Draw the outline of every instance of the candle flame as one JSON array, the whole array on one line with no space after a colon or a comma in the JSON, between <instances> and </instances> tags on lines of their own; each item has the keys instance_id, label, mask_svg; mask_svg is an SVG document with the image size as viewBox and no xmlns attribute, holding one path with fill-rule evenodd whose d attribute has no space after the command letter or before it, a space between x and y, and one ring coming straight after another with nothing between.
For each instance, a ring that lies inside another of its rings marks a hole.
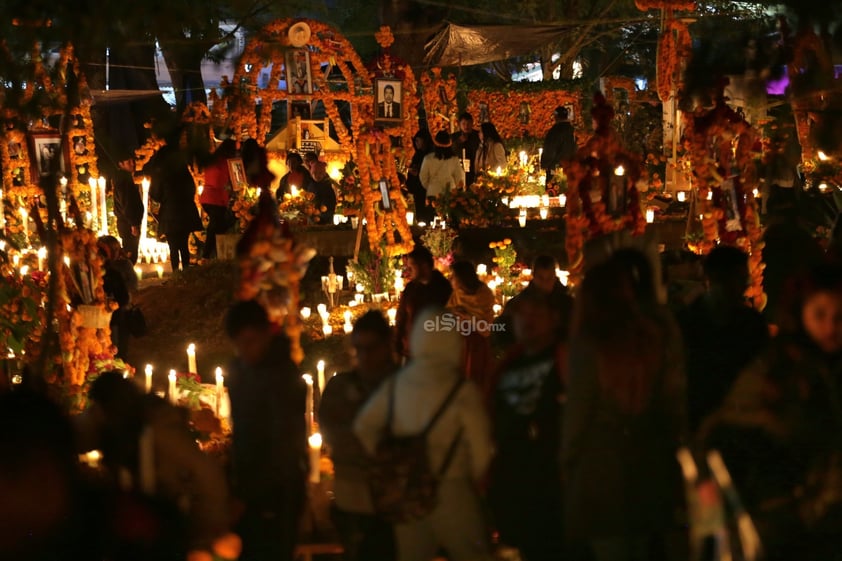
<instances>
[{"instance_id":1,"label":"candle flame","mask_svg":"<svg viewBox=\"0 0 842 561\"><path fill-rule=\"evenodd\" d=\"M145 367L145 374L148 376L152 376L153 372L153 367L151 364L147 364Z\"/></svg>"},{"instance_id":2,"label":"candle flame","mask_svg":"<svg viewBox=\"0 0 842 561\"><path fill-rule=\"evenodd\" d=\"M313 377L309 374L303 374L302 377L305 382L308 386L312 386L314 382L313 381Z\"/></svg>"},{"instance_id":3,"label":"candle flame","mask_svg":"<svg viewBox=\"0 0 842 561\"><path fill-rule=\"evenodd\" d=\"M191 355L195 354L196 349L195 344L191 343L190 343L187 348L187 353Z\"/></svg>"},{"instance_id":4,"label":"candle flame","mask_svg":"<svg viewBox=\"0 0 842 561\"><path fill-rule=\"evenodd\" d=\"M625 172L625 170L623 166L621 165L619 165L615 170L614 172L616 176L624 176Z\"/></svg>"},{"instance_id":5,"label":"candle flame","mask_svg":"<svg viewBox=\"0 0 842 561\"><path fill-rule=\"evenodd\" d=\"M168 380L171 382L175 382L177 374L176 375L176 370L172 369L169 372L168 376Z\"/></svg>"},{"instance_id":6,"label":"candle flame","mask_svg":"<svg viewBox=\"0 0 842 561\"><path fill-rule=\"evenodd\" d=\"M215 377L216 381L218 384L222 384L224 379L223 372L221 367L217 367L215 371Z\"/></svg>"},{"instance_id":7,"label":"candle flame","mask_svg":"<svg viewBox=\"0 0 842 561\"><path fill-rule=\"evenodd\" d=\"M322 437L320 433L315 433L308 438L309 446L314 449L322 449Z\"/></svg>"}]
</instances>

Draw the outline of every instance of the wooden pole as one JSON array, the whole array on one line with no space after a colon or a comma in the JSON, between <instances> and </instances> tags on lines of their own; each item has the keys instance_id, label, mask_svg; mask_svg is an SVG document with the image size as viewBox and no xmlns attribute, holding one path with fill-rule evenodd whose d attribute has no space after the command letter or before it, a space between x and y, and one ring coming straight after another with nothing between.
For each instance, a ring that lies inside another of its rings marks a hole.
<instances>
[{"instance_id":1,"label":"wooden pole","mask_svg":"<svg viewBox=\"0 0 842 561\"><path fill-rule=\"evenodd\" d=\"M363 217L359 216L355 246L353 261L357 262L359 254L361 247L363 227Z\"/></svg>"}]
</instances>

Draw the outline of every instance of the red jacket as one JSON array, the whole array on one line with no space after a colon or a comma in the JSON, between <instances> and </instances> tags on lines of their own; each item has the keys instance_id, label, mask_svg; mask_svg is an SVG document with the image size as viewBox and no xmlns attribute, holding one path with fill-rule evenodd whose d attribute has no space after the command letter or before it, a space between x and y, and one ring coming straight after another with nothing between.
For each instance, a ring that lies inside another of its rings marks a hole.
<instances>
[{"instance_id":1,"label":"red jacket","mask_svg":"<svg viewBox=\"0 0 842 561\"><path fill-rule=\"evenodd\" d=\"M200 203L204 205L213 205L227 207L229 203L229 197L228 187L230 182L228 166L228 162L224 159L220 159L208 166L205 170L204 185L203 190L200 196Z\"/></svg>"}]
</instances>

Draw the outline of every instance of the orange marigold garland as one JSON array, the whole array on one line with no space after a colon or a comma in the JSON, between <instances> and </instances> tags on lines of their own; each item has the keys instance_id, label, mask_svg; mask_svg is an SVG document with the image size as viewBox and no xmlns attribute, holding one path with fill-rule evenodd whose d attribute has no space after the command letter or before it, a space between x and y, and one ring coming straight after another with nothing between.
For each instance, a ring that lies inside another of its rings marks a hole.
<instances>
[{"instance_id":1,"label":"orange marigold garland","mask_svg":"<svg viewBox=\"0 0 842 561\"><path fill-rule=\"evenodd\" d=\"M595 133L578 152L576 160L569 166L568 175L566 248L571 279L575 283L583 268L583 247L586 239L629 229L634 236L645 232L646 224L637 187L637 183L641 176L640 158L624 149L610 123L614 115L603 94L597 93L591 115L597 123Z\"/></svg>"},{"instance_id":2,"label":"orange marigold garland","mask_svg":"<svg viewBox=\"0 0 842 561\"><path fill-rule=\"evenodd\" d=\"M468 94L468 108L476 118L481 113L480 108L483 104L487 106L491 119L501 136L506 139L519 138L525 136L543 136L555 123L554 110L560 106L572 106L574 128L578 131L584 130L581 113L580 93L557 90L539 91L518 91L513 87L502 91L486 90L471 90ZM528 122L523 122L522 107L528 107Z\"/></svg>"},{"instance_id":3,"label":"orange marigold garland","mask_svg":"<svg viewBox=\"0 0 842 561\"><path fill-rule=\"evenodd\" d=\"M420 80L422 92L422 101L425 111L428 129L434 133L440 130L452 131L458 109L457 98L457 80L453 74L449 74L446 78L442 77L442 68L434 68L427 72L422 73Z\"/></svg>"},{"instance_id":4,"label":"orange marigold garland","mask_svg":"<svg viewBox=\"0 0 842 561\"><path fill-rule=\"evenodd\" d=\"M716 107L708 111L701 110L688 118L685 124L685 144L692 166L697 208L695 212L702 217L703 240L696 247L700 253L707 254L719 243L738 246L748 254L751 282L746 294L759 311L765 307L766 297L763 291L762 234L754 191L759 184L755 158L759 144L759 134L750 124L728 106L721 92Z\"/></svg>"},{"instance_id":5,"label":"orange marigold garland","mask_svg":"<svg viewBox=\"0 0 842 561\"><path fill-rule=\"evenodd\" d=\"M237 254L240 276L236 297L241 301L256 300L266 309L272 322L280 328L284 329L291 342L291 357L297 364L303 360L303 351L300 345L301 324L298 312L300 281L316 251L295 242L287 224L280 221L275 202L271 194L263 190L258 205L258 214L249 225L237 247Z\"/></svg>"}]
</instances>

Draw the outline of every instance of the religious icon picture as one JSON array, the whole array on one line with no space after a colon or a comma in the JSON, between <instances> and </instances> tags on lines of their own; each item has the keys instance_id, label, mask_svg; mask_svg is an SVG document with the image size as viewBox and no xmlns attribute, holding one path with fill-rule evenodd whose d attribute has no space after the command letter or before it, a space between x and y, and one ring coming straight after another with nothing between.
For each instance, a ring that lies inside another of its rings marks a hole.
<instances>
[{"instance_id":1,"label":"religious icon picture","mask_svg":"<svg viewBox=\"0 0 842 561\"><path fill-rule=\"evenodd\" d=\"M376 82L376 120L388 123L395 123L402 120L402 84L399 80L379 79Z\"/></svg>"},{"instance_id":2,"label":"religious icon picture","mask_svg":"<svg viewBox=\"0 0 842 561\"><path fill-rule=\"evenodd\" d=\"M308 95L313 93L313 87L310 63L309 51L305 49L297 49L286 52L286 65L287 89L289 93L295 95Z\"/></svg>"},{"instance_id":3,"label":"religious icon picture","mask_svg":"<svg viewBox=\"0 0 842 561\"><path fill-rule=\"evenodd\" d=\"M78 156L83 156L87 154L87 142L85 136L76 136L72 138L72 148L74 152Z\"/></svg>"},{"instance_id":4,"label":"religious icon picture","mask_svg":"<svg viewBox=\"0 0 842 561\"><path fill-rule=\"evenodd\" d=\"M60 134L56 133L32 133L32 140L33 156L32 160L35 173L37 177L48 177L54 170L54 166L56 166L55 171L66 173L68 166L66 160L65 147L62 142Z\"/></svg>"},{"instance_id":5,"label":"religious icon picture","mask_svg":"<svg viewBox=\"0 0 842 561\"><path fill-rule=\"evenodd\" d=\"M379 180L379 189L380 189L383 208L386 210L391 210L391 203L389 193L388 182L384 179Z\"/></svg>"},{"instance_id":6,"label":"religious icon picture","mask_svg":"<svg viewBox=\"0 0 842 561\"><path fill-rule=\"evenodd\" d=\"M237 158L228 160L229 177L232 189L235 191L242 191L248 187L248 182L246 176L243 159Z\"/></svg>"},{"instance_id":7,"label":"religious icon picture","mask_svg":"<svg viewBox=\"0 0 842 561\"><path fill-rule=\"evenodd\" d=\"M482 101L479 105L479 123L485 123L490 122L490 113L488 104Z\"/></svg>"},{"instance_id":8,"label":"religious icon picture","mask_svg":"<svg viewBox=\"0 0 842 561\"><path fill-rule=\"evenodd\" d=\"M742 226L739 211L735 186L734 178L730 178L723 182L721 187L722 197L722 201L724 209L726 221L726 231L731 232L738 232L742 230Z\"/></svg>"},{"instance_id":9,"label":"religious icon picture","mask_svg":"<svg viewBox=\"0 0 842 561\"><path fill-rule=\"evenodd\" d=\"M10 160L15 160L21 158L22 148L21 143L13 140L8 142L8 155Z\"/></svg>"}]
</instances>

